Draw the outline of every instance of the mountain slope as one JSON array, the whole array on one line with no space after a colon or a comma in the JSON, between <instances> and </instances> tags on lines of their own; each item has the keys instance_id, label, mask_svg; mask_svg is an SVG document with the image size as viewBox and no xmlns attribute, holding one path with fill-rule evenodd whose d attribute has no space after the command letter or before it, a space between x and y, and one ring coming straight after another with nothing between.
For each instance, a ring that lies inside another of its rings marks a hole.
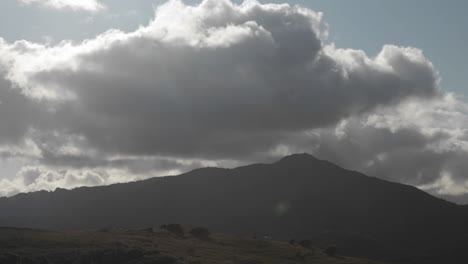
<instances>
[{"instance_id":1,"label":"mountain slope","mask_svg":"<svg viewBox=\"0 0 468 264\"><path fill-rule=\"evenodd\" d=\"M15 263L36 263L40 264L57 263L68 263L87 264L91 263L108 264L203 264L272 264L318 263L329 264L383 264L382 262L341 256L329 256L319 249L315 248L305 248L296 243L292 244L278 241L245 238L220 234L212 234L205 239L200 239L187 232L182 236L172 234L162 229L124 229L80 231L63 231L57 232L20 229L0 228L0 263L4 264Z\"/></svg>"},{"instance_id":2,"label":"mountain slope","mask_svg":"<svg viewBox=\"0 0 468 264\"><path fill-rule=\"evenodd\" d=\"M466 208L433 197L413 187L385 181L341 168L331 163L319 160L307 154L291 155L273 164L258 164L232 169L204 168L174 177L153 178L145 181L100 187L22 194L9 198L0 199L0 225L52 229L72 229L114 227L136 227L155 226L166 223L206 226L214 231L246 235L266 235L281 239L311 239L319 246L336 243L344 254L398 260L426 256L436 259L436 255L458 259L459 247L467 244L468 233Z\"/></svg>"}]
</instances>

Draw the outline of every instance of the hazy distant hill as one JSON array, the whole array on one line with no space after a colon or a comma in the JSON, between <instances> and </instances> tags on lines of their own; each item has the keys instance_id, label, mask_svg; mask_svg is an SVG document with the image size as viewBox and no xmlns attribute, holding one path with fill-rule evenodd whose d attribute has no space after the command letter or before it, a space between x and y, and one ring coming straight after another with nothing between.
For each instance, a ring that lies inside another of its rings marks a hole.
<instances>
[{"instance_id":1,"label":"hazy distant hill","mask_svg":"<svg viewBox=\"0 0 468 264\"><path fill-rule=\"evenodd\" d=\"M336 244L343 254L398 260L416 258L418 263L452 263L464 263L468 239L468 212L466 207L453 204L434 197L413 187L385 181L341 168L329 162L319 160L305 153L286 157L273 164L258 164L232 169L204 168L173 177L153 178L145 181L107 186L25 194L0 199L0 226L10 226L55 229L73 229L115 227L142 227L157 226L164 223L178 223L186 225L205 226L215 231L252 236L270 236L276 239L310 239L318 246Z\"/></svg>"}]
</instances>

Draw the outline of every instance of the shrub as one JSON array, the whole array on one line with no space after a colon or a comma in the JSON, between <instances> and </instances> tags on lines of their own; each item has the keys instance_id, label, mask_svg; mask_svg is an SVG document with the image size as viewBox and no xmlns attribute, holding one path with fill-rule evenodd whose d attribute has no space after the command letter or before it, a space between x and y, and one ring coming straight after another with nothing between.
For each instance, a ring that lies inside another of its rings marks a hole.
<instances>
[{"instance_id":1,"label":"shrub","mask_svg":"<svg viewBox=\"0 0 468 264\"><path fill-rule=\"evenodd\" d=\"M179 236L183 236L184 235L184 231L181 225L179 224L169 224L167 225L162 225L161 228L166 230L174 234Z\"/></svg>"},{"instance_id":2,"label":"shrub","mask_svg":"<svg viewBox=\"0 0 468 264\"><path fill-rule=\"evenodd\" d=\"M209 239L210 233L208 230L208 229L202 227L198 227L191 230L190 229L190 234L195 237L199 239L205 240Z\"/></svg>"}]
</instances>

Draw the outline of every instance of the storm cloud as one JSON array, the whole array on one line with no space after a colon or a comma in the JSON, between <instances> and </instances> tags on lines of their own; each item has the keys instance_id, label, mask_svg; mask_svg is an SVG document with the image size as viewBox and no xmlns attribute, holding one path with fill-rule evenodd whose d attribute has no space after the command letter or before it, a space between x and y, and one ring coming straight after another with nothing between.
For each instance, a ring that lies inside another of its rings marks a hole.
<instances>
[{"instance_id":1,"label":"storm cloud","mask_svg":"<svg viewBox=\"0 0 468 264\"><path fill-rule=\"evenodd\" d=\"M156 8L154 20L133 32L110 30L94 38L78 43L64 41L52 46L22 41L11 43L0 41L0 63L3 67L0 101L9 96L18 102L5 107L12 111L1 113L3 119L19 118L10 131L0 130L0 143L12 145L27 141L36 146L37 163L60 170L78 170L80 174L57 173L61 187L108 183L107 178L95 171L124 170L122 178L148 177L160 167L171 172L192 168L196 165L233 165L256 161L269 161L283 154L304 151L377 176L433 189L448 174L452 180L463 181L464 168L459 164L467 152L460 127L466 127L464 103L440 91L438 72L419 48L385 45L377 55L372 57L359 50L340 49L326 42L328 27L322 20L322 14L306 8L284 4L261 4L255 1L246 1L238 6L228 1L206 0L194 7L179 1L171 1ZM447 115L455 120L458 126L445 127ZM23 173L18 178L31 179ZM421 164L431 164L422 169Z\"/></svg>"}]
</instances>

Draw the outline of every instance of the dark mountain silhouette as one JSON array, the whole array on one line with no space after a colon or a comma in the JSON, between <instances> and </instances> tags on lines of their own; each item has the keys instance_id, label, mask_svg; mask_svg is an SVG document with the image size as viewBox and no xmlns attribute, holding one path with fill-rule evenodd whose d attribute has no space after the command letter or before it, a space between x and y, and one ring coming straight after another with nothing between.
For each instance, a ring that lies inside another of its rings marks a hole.
<instances>
[{"instance_id":1,"label":"dark mountain silhouette","mask_svg":"<svg viewBox=\"0 0 468 264\"><path fill-rule=\"evenodd\" d=\"M174 177L160 177L138 182L99 187L86 187L69 190L60 189L53 192L37 192L0 199L0 226L8 226L51 229L87 229L109 227L142 227L157 226L167 223L178 223L184 225L205 226L214 231L251 236L268 236L278 239L309 239L317 246L336 245L340 253L357 256L386 259L410 263L466 263L468 242L468 208L436 198L414 187L386 181L341 168L329 162L317 159L307 154L299 154L286 157L273 164L258 164L232 169L209 168L199 169Z\"/></svg>"}]
</instances>

